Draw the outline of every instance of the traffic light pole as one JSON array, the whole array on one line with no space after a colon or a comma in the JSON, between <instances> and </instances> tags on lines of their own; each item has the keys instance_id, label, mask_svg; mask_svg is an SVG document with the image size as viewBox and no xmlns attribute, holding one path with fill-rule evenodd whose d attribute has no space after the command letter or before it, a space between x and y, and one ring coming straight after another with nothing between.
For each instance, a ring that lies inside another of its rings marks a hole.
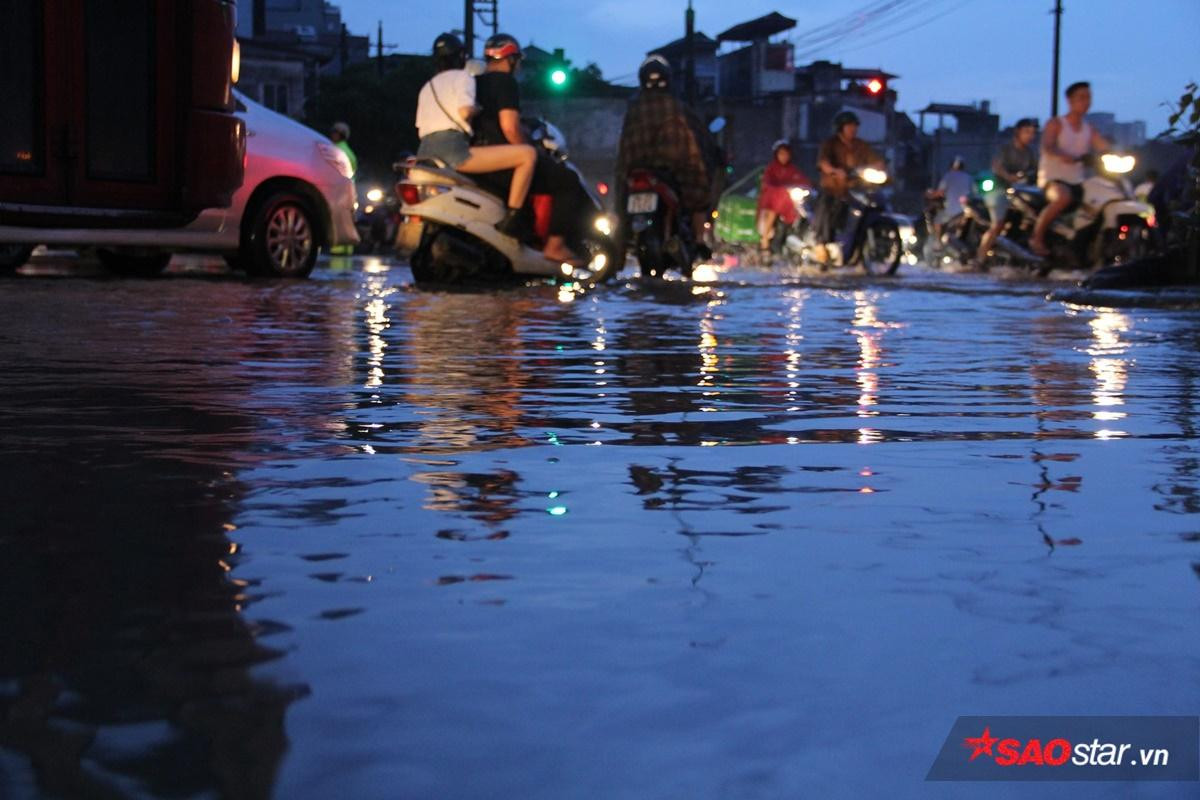
<instances>
[{"instance_id":1,"label":"traffic light pole","mask_svg":"<svg viewBox=\"0 0 1200 800\"><path fill-rule=\"evenodd\" d=\"M465 0L464 35L464 42L468 57L473 57L474 53L474 17L475 15L474 0Z\"/></svg>"},{"instance_id":2,"label":"traffic light pole","mask_svg":"<svg viewBox=\"0 0 1200 800\"><path fill-rule=\"evenodd\" d=\"M1053 14L1055 15L1054 34L1052 89L1051 118L1058 117L1059 103L1060 56L1061 38L1061 23L1063 11L1062 0L1056 0L1056 5Z\"/></svg>"}]
</instances>

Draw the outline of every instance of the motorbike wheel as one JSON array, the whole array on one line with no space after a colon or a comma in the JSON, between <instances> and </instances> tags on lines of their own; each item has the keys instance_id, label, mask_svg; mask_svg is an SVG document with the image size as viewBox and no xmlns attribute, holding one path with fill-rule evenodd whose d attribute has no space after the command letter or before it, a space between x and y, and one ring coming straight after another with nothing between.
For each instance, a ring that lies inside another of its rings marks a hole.
<instances>
[{"instance_id":1,"label":"motorbike wheel","mask_svg":"<svg viewBox=\"0 0 1200 800\"><path fill-rule=\"evenodd\" d=\"M862 262L866 273L874 275L893 275L898 268L903 254L903 248L899 228L895 223L887 220L877 220L868 227L862 249Z\"/></svg>"},{"instance_id":2,"label":"motorbike wheel","mask_svg":"<svg viewBox=\"0 0 1200 800\"><path fill-rule=\"evenodd\" d=\"M96 255L104 267L109 271L122 277L149 278L157 276L165 270L171 259L171 253L160 253L134 254L103 249L97 249Z\"/></svg>"},{"instance_id":3,"label":"motorbike wheel","mask_svg":"<svg viewBox=\"0 0 1200 800\"><path fill-rule=\"evenodd\" d=\"M665 255L663 246L656 233L645 232L638 237L635 246L641 277L661 276L665 271Z\"/></svg>"},{"instance_id":4,"label":"motorbike wheel","mask_svg":"<svg viewBox=\"0 0 1200 800\"><path fill-rule=\"evenodd\" d=\"M1127 264L1141 259L1147 256L1151 248L1150 243L1151 231L1144 221L1140 219L1124 222L1122 226L1129 228L1123 235L1118 231L1109 231L1105 234L1107 241L1104 250L1102 266L1117 264Z\"/></svg>"},{"instance_id":5,"label":"motorbike wheel","mask_svg":"<svg viewBox=\"0 0 1200 800\"><path fill-rule=\"evenodd\" d=\"M624 269L624 251L620 244L607 238L588 238L583 243L583 251L588 261L589 281L595 285L609 282ZM604 261L603 266L598 265L598 261L601 256Z\"/></svg>"},{"instance_id":6,"label":"motorbike wheel","mask_svg":"<svg viewBox=\"0 0 1200 800\"><path fill-rule=\"evenodd\" d=\"M15 272L20 267L28 262L34 248L30 245L18 244L0 244L0 274Z\"/></svg>"}]
</instances>

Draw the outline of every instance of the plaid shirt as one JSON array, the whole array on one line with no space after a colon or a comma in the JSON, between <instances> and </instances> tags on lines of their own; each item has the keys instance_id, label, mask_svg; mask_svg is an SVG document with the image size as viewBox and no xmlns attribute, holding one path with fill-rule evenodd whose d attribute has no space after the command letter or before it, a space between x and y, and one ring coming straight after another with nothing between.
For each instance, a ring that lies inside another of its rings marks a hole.
<instances>
[{"instance_id":1,"label":"plaid shirt","mask_svg":"<svg viewBox=\"0 0 1200 800\"><path fill-rule=\"evenodd\" d=\"M617 164L617 186L623 190L628 171L633 168L647 168L667 171L678 182L683 206L689 211L707 210L712 204L712 178L705 154L708 143L707 131L693 112L668 91L641 91L632 102L624 119Z\"/></svg>"}]
</instances>

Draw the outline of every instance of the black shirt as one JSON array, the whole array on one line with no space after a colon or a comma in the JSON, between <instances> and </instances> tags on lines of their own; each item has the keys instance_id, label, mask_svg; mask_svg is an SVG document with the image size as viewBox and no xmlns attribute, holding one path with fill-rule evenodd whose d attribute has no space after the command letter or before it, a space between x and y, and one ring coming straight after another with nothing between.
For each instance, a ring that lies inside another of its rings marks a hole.
<instances>
[{"instance_id":1,"label":"black shirt","mask_svg":"<svg viewBox=\"0 0 1200 800\"><path fill-rule=\"evenodd\" d=\"M490 145L509 144L500 126L499 117L500 111L508 109L520 111L519 92L518 83L512 74L500 72L488 72L476 77L476 102L482 109L473 121L475 134L474 143L478 145Z\"/></svg>"}]
</instances>

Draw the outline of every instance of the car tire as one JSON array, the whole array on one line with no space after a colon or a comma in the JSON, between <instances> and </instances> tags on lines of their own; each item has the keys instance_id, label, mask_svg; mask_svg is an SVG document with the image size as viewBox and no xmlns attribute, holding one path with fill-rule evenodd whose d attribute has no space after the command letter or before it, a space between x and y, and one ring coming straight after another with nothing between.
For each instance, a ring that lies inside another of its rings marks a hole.
<instances>
[{"instance_id":1,"label":"car tire","mask_svg":"<svg viewBox=\"0 0 1200 800\"><path fill-rule=\"evenodd\" d=\"M6 274L14 272L28 262L34 249L32 245L16 244L0 244L0 274Z\"/></svg>"},{"instance_id":2,"label":"car tire","mask_svg":"<svg viewBox=\"0 0 1200 800\"><path fill-rule=\"evenodd\" d=\"M95 254L105 268L110 272L123 277L144 278L150 278L160 275L167 267L171 259L171 253L156 253L138 254L102 249L98 249Z\"/></svg>"},{"instance_id":3,"label":"car tire","mask_svg":"<svg viewBox=\"0 0 1200 800\"><path fill-rule=\"evenodd\" d=\"M310 201L297 193L281 192L271 196L257 207L236 260L244 265L247 272L256 277L292 278L306 278L314 268L319 252L317 216Z\"/></svg>"}]
</instances>

